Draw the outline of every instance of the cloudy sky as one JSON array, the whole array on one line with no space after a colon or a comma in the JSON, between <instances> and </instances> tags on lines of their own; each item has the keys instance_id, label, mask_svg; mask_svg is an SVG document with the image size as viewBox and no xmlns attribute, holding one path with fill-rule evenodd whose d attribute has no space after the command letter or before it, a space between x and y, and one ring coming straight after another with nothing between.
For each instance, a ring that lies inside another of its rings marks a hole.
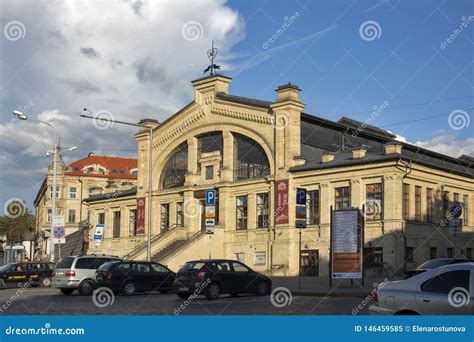
<instances>
[{"instance_id":1,"label":"cloudy sky","mask_svg":"<svg viewBox=\"0 0 474 342\"><path fill-rule=\"evenodd\" d=\"M2 30L0 40L0 204L11 198L25 199L30 207L49 163L46 150L52 146L53 133L49 126L12 119L11 110L20 109L41 120L50 121L59 133L63 147L77 145L78 149L65 156L67 163L91 153L134 157L136 145L132 136L135 129L116 125L106 130L97 129L90 120L77 117L83 108L119 119L135 122L148 116L162 121L192 99L191 80L202 76L202 71L208 63L206 53L213 39L219 49L218 62L226 75L233 77L231 93L274 101L276 87L289 81L300 86L307 112L334 120L344 115L379 126L399 135L401 139L454 156L465 154L474 155L474 142L471 118L473 107L473 78L474 6L471 1L313 1L157 1L145 0L47 1L3 0L0 5L0 22Z\"/></svg>"}]
</instances>

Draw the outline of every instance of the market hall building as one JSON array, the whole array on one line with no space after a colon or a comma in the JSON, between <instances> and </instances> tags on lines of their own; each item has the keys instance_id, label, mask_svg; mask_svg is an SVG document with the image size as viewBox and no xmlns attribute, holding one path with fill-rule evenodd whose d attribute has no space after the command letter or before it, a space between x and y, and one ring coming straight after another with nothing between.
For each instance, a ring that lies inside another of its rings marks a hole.
<instances>
[{"instance_id":1,"label":"market hall building","mask_svg":"<svg viewBox=\"0 0 474 342\"><path fill-rule=\"evenodd\" d=\"M307 276L327 276L330 238L330 210L365 206L364 247L365 275L384 275L403 272L430 258L464 256L471 258L474 245L473 193L474 189L472 158L465 156L454 158L394 140L395 136L381 129L347 118L335 122L305 113L298 86L288 84L277 88L275 101L271 102L231 95L228 90L232 79L218 74L193 81L194 100L162 123L149 119L141 122L154 127L152 161L148 160L149 130L143 129L135 135L138 145L138 177L136 189L114 194L92 196L85 200L91 224L105 224L104 237L101 243L93 244L94 227L90 232L89 253L103 253L146 260L146 210L152 209L152 259L167 265L174 270L188 260L211 257L241 260L256 270L277 276L294 276L300 273ZM307 227L302 230L301 251L299 241L299 229L295 228L295 200L297 187L307 189ZM208 188L217 190L216 226L212 236L205 233L205 192ZM449 204L454 201L463 202L462 231L454 236L449 230ZM147 203L149 161L153 166L152 204Z\"/></svg>"}]
</instances>

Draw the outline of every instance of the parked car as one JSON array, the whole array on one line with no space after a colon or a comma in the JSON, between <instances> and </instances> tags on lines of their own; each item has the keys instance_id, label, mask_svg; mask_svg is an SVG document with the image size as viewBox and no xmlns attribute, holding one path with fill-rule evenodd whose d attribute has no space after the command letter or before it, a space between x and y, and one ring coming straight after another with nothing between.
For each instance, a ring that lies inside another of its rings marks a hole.
<instances>
[{"instance_id":1,"label":"parked car","mask_svg":"<svg viewBox=\"0 0 474 342\"><path fill-rule=\"evenodd\" d=\"M84 255L78 256L70 256L62 258L56 265L53 275L52 287L60 289L63 294L72 294L76 289L82 295L88 295L92 293L95 281L95 273L98 268L105 263L116 260L120 262L120 258L112 256Z\"/></svg>"},{"instance_id":2,"label":"parked car","mask_svg":"<svg viewBox=\"0 0 474 342\"><path fill-rule=\"evenodd\" d=\"M407 279L413 276L427 271L428 270L447 265L460 263L471 262L473 261L465 258L438 258L440 259L435 259L429 260L423 263L416 268L412 270L408 271L405 272L405 279Z\"/></svg>"},{"instance_id":3,"label":"parked car","mask_svg":"<svg viewBox=\"0 0 474 342\"><path fill-rule=\"evenodd\" d=\"M137 292L146 291L159 291L164 294L173 289L173 285L175 278L175 273L159 263L138 261L111 261L100 266L96 273L96 282L95 287L107 287L116 292L120 292L126 295L132 295Z\"/></svg>"},{"instance_id":4,"label":"parked car","mask_svg":"<svg viewBox=\"0 0 474 342\"><path fill-rule=\"evenodd\" d=\"M174 286L177 295L181 298L187 298L192 294L203 294L209 299L216 299L222 294L230 294L234 296L243 293L254 293L260 296L268 295L271 291L272 285L271 279L264 275L254 271L243 263L233 260L219 260L199 260L186 262L177 273L176 280Z\"/></svg>"},{"instance_id":5,"label":"parked car","mask_svg":"<svg viewBox=\"0 0 474 342\"><path fill-rule=\"evenodd\" d=\"M369 307L370 314L405 315L450 315L454 314L465 315L474 315L474 264L470 263L462 263L444 266L424 272L405 280L389 282L380 288L375 299L376 304Z\"/></svg>"},{"instance_id":6,"label":"parked car","mask_svg":"<svg viewBox=\"0 0 474 342\"><path fill-rule=\"evenodd\" d=\"M54 267L54 263L40 262L17 262L15 263L11 263L0 267L0 287L8 287L8 285L13 285L17 286L18 284L30 282L32 286L50 287L51 285L52 275Z\"/></svg>"}]
</instances>

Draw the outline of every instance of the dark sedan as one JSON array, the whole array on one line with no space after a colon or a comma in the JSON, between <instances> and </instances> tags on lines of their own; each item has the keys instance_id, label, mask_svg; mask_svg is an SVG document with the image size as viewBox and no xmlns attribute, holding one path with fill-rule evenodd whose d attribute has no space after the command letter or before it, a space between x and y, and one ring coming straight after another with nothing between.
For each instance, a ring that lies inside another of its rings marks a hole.
<instances>
[{"instance_id":1,"label":"dark sedan","mask_svg":"<svg viewBox=\"0 0 474 342\"><path fill-rule=\"evenodd\" d=\"M33 286L51 287L52 274L54 269L54 263L40 262L17 262L15 263L11 263L0 267L0 287L16 286L20 284L29 283Z\"/></svg>"},{"instance_id":2,"label":"dark sedan","mask_svg":"<svg viewBox=\"0 0 474 342\"><path fill-rule=\"evenodd\" d=\"M473 261L468 259L462 258L438 258L440 259L435 259L429 260L423 263L416 268L405 272L405 279L411 278L413 276L427 271L436 268L443 266L454 264L470 262L472 262Z\"/></svg>"},{"instance_id":3,"label":"dark sedan","mask_svg":"<svg viewBox=\"0 0 474 342\"><path fill-rule=\"evenodd\" d=\"M222 294L229 294L235 296L241 293L252 293L261 296L268 295L271 291L272 284L271 279L264 275L253 270L241 262L232 260L199 260L187 262L177 273L175 284L175 291L180 298L187 298L192 295L204 295L209 299L216 299Z\"/></svg>"},{"instance_id":4,"label":"dark sedan","mask_svg":"<svg viewBox=\"0 0 474 342\"><path fill-rule=\"evenodd\" d=\"M120 292L126 295L132 295L137 292L152 291L159 291L162 293L166 293L172 289L175 278L175 273L170 270L166 267L158 263L153 262L131 261L114 261L106 263L99 268L96 273L96 279L95 288L106 287L115 292Z\"/></svg>"}]
</instances>

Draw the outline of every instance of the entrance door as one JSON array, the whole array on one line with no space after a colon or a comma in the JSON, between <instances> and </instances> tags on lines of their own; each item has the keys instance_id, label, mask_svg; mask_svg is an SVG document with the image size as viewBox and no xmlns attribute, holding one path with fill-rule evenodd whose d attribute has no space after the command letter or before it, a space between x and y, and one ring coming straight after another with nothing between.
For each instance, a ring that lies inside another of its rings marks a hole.
<instances>
[{"instance_id":1,"label":"entrance door","mask_svg":"<svg viewBox=\"0 0 474 342\"><path fill-rule=\"evenodd\" d=\"M301 260L300 275L302 276L315 277L319 276L319 250L302 250L301 253Z\"/></svg>"}]
</instances>

